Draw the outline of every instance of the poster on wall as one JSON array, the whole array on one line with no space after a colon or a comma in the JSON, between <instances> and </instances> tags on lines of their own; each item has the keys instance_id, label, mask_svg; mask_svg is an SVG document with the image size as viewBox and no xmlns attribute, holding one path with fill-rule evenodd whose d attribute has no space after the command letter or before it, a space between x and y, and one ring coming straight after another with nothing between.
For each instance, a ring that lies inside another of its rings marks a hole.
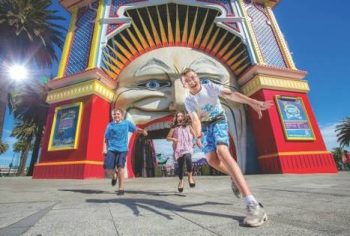
<instances>
[{"instance_id":1,"label":"poster on wall","mask_svg":"<svg viewBox=\"0 0 350 236\"><path fill-rule=\"evenodd\" d=\"M305 108L303 102L301 98L295 97L276 96L275 98L282 125L283 127L285 136L287 140L313 140L315 139L313 130L311 125Z\"/></svg>"},{"instance_id":2,"label":"poster on wall","mask_svg":"<svg viewBox=\"0 0 350 236\"><path fill-rule=\"evenodd\" d=\"M80 128L81 119L82 111L82 103L81 102L62 106L56 107L54 117L53 123L50 136L49 146L48 150L50 151L55 150L59 150L76 149L78 145L78 140Z\"/></svg>"}]
</instances>

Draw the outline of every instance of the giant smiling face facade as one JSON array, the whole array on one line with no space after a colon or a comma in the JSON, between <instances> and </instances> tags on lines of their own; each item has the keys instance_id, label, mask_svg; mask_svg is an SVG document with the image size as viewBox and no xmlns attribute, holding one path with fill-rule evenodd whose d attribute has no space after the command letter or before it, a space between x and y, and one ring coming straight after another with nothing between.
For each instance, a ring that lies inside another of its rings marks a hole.
<instances>
[{"instance_id":1,"label":"giant smiling face facade","mask_svg":"<svg viewBox=\"0 0 350 236\"><path fill-rule=\"evenodd\" d=\"M194 69L198 74L203 84L208 79L212 81L237 90L237 85L236 80L231 72L220 62L214 58L202 52L190 48L180 47L168 47L153 50L142 55L130 63L120 74L118 78L118 88L116 92L115 106L126 110L126 117L131 120L136 124L143 125L147 128L153 130L159 128L168 127L168 123L163 119L175 111L184 109L184 101L187 91L182 84L178 71L186 67ZM223 107L225 108L228 119L229 127L229 132L235 146L237 158L242 162L245 156L246 131L245 122L245 113L242 105L222 100Z\"/></svg>"},{"instance_id":2,"label":"giant smiling face facade","mask_svg":"<svg viewBox=\"0 0 350 236\"><path fill-rule=\"evenodd\" d=\"M149 130L157 130L158 138L164 138L172 114L177 110L183 110L185 96L187 92L183 87L179 74L184 68L189 67L196 71L204 84L208 79L238 91L237 76L252 64L247 47L240 32L233 28L229 28L221 22L228 19L228 12L219 5L214 5L209 8L198 2L193 2L193 6L171 3L160 5L153 5L127 6L118 9L119 22L124 22L115 35L110 38L104 48L102 68L110 77L116 80L118 84L114 100L112 105L126 110L126 117L135 123L141 125ZM244 172L245 169L247 157L246 148L247 139L245 110L242 105L236 104L221 99L222 103L229 121L229 132L231 139L231 149ZM134 143L130 143L129 147L134 147ZM149 138L155 138L151 134ZM134 138L130 142L136 142Z\"/></svg>"}]
</instances>

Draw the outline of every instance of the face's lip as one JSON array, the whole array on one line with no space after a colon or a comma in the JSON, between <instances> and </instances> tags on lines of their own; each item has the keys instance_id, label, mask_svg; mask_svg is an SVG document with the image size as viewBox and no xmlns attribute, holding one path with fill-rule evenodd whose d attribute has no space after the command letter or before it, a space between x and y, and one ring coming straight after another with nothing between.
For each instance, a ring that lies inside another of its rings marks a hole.
<instances>
[{"instance_id":1,"label":"face's lip","mask_svg":"<svg viewBox=\"0 0 350 236\"><path fill-rule=\"evenodd\" d=\"M173 117L172 115L165 115L167 116L163 116L155 119L143 124L141 124L138 126L144 129L150 128L153 124L154 127L155 124L164 123L168 123L172 121ZM165 126L164 128L166 128ZM169 128L168 126L167 128Z\"/></svg>"},{"instance_id":2,"label":"face's lip","mask_svg":"<svg viewBox=\"0 0 350 236\"><path fill-rule=\"evenodd\" d=\"M197 87L197 83L196 83L191 86L190 87L194 89L195 88Z\"/></svg>"}]
</instances>

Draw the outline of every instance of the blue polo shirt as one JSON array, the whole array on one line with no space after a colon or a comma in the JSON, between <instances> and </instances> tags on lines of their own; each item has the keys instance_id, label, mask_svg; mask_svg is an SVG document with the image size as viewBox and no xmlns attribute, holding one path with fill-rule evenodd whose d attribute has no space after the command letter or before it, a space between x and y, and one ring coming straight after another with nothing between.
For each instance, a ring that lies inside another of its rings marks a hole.
<instances>
[{"instance_id":1,"label":"blue polo shirt","mask_svg":"<svg viewBox=\"0 0 350 236\"><path fill-rule=\"evenodd\" d=\"M110 122L107 127L105 133L105 138L107 142L108 151L114 151L123 152L128 151L128 133L130 132L134 132L136 131L136 127L131 121L127 120L123 120L119 122L113 122L115 121Z\"/></svg>"}]
</instances>

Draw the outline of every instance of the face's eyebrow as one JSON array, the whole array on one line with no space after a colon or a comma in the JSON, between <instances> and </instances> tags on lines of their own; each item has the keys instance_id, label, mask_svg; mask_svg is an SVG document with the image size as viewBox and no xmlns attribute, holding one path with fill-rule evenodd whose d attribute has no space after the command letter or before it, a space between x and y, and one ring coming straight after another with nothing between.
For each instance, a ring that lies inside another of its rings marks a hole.
<instances>
[{"instance_id":1,"label":"face's eyebrow","mask_svg":"<svg viewBox=\"0 0 350 236\"><path fill-rule=\"evenodd\" d=\"M170 66L167 65L167 64L160 60L156 58L152 58L135 70L134 77L140 77L149 75L154 74L168 74L172 72Z\"/></svg>"},{"instance_id":2,"label":"face's eyebrow","mask_svg":"<svg viewBox=\"0 0 350 236\"><path fill-rule=\"evenodd\" d=\"M203 75L203 74L215 77L222 78L224 77L224 75L220 69L221 68L219 64L212 60L208 58L199 58L191 63L189 67L193 69L199 75Z\"/></svg>"}]
</instances>

